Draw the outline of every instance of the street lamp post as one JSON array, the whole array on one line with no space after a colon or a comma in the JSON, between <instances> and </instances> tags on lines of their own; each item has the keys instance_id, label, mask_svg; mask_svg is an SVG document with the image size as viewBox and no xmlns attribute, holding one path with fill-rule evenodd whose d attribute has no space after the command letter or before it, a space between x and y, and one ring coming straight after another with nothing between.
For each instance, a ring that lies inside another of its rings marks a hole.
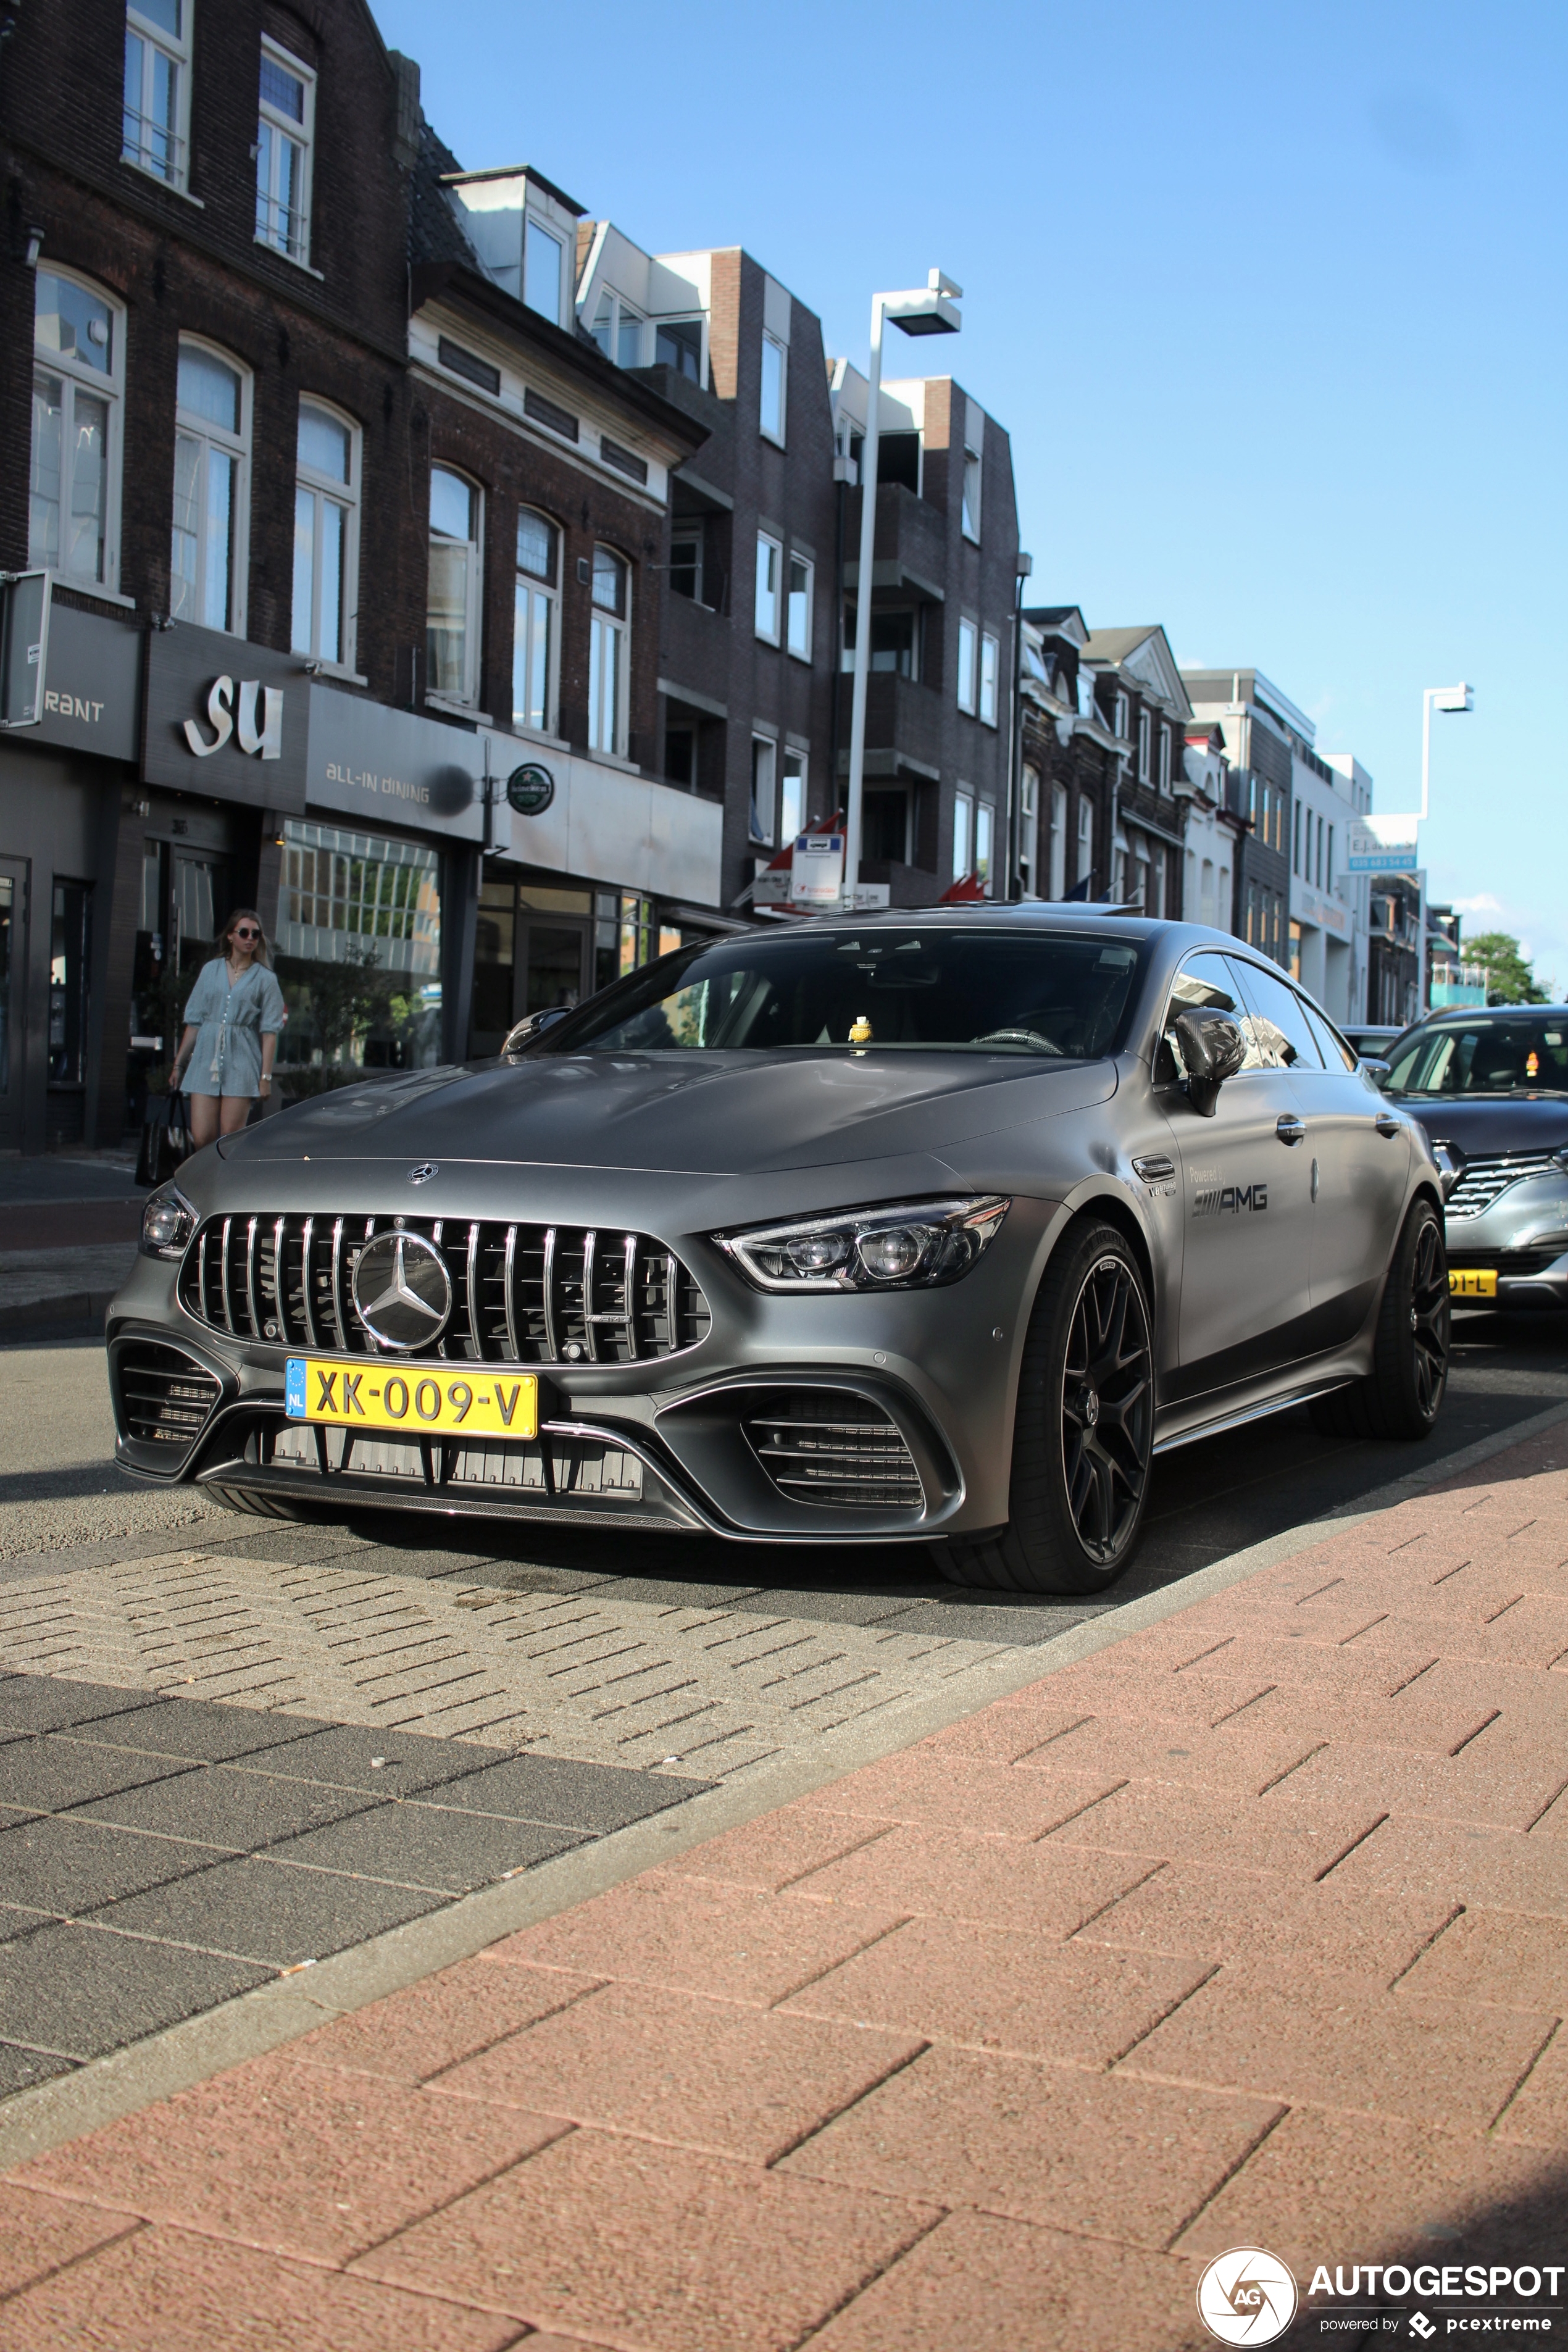
<instances>
[{"instance_id":1,"label":"street lamp post","mask_svg":"<svg viewBox=\"0 0 1568 2352\"><path fill-rule=\"evenodd\" d=\"M1454 688L1424 689L1420 823L1428 817L1431 725L1433 710L1463 715L1474 709L1474 690L1463 681ZM1427 959L1426 902L1424 878L1418 882L1418 963L1416 1015L1418 1019L1426 1012ZM1418 869L1423 877L1425 867Z\"/></svg>"},{"instance_id":2,"label":"street lamp post","mask_svg":"<svg viewBox=\"0 0 1568 2352\"><path fill-rule=\"evenodd\" d=\"M926 289L874 295L871 305L868 411L860 468L862 501L857 596L857 625L851 719L845 851L844 904L853 908L858 886L862 827L865 747L869 664L870 619L879 438L879 397L884 320L889 320L910 335L958 332L962 322L956 304L963 290L939 269L931 269Z\"/></svg>"}]
</instances>

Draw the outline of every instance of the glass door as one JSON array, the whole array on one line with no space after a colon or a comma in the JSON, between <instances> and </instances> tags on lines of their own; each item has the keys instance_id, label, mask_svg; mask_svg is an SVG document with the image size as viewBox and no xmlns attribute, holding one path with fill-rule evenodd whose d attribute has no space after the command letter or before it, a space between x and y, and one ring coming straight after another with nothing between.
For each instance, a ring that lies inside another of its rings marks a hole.
<instances>
[{"instance_id":1,"label":"glass door","mask_svg":"<svg viewBox=\"0 0 1568 2352\"><path fill-rule=\"evenodd\" d=\"M25 1059L24 988L26 961L26 867L24 862L0 859L0 1150L19 1150L22 1138L22 1103Z\"/></svg>"},{"instance_id":2,"label":"glass door","mask_svg":"<svg viewBox=\"0 0 1568 2352\"><path fill-rule=\"evenodd\" d=\"M558 1007L574 1006L581 999L587 924L530 913L520 925L521 952L519 959L520 1001L518 1017Z\"/></svg>"}]
</instances>

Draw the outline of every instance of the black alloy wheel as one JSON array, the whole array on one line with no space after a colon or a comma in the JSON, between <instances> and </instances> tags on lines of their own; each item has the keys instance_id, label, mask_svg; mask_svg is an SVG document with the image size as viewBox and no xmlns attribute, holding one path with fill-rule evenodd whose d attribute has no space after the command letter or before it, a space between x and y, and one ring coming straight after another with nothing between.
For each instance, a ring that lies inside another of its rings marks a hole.
<instances>
[{"instance_id":1,"label":"black alloy wheel","mask_svg":"<svg viewBox=\"0 0 1568 2352\"><path fill-rule=\"evenodd\" d=\"M1083 1594L1103 1591L1126 1569L1136 1549L1150 1491L1154 1418L1154 1369L1151 1323L1142 1275L1128 1243L1116 1228L1084 1219L1071 1226L1057 1246L1039 1288L1022 1353L1015 1419L1008 1523L994 1534L933 1544L935 1560L946 1579L968 1586L1040 1593Z\"/></svg>"},{"instance_id":2,"label":"black alloy wheel","mask_svg":"<svg viewBox=\"0 0 1568 2352\"><path fill-rule=\"evenodd\" d=\"M1412 1204L1393 1255L1379 1310L1372 1374L1312 1402L1310 1411L1315 1426L1325 1434L1342 1438L1419 1441L1429 1434L1442 1405L1449 1370L1451 1314L1442 1221L1435 1206L1424 1197Z\"/></svg>"},{"instance_id":3,"label":"black alloy wheel","mask_svg":"<svg viewBox=\"0 0 1568 2352\"><path fill-rule=\"evenodd\" d=\"M1061 1394L1062 1453L1068 1507L1085 1555L1100 1568L1117 1562L1142 1512L1149 1469L1149 1426L1152 1411L1152 1359L1143 1299L1131 1266L1119 1253L1102 1257L1086 1276L1073 1313L1063 1371Z\"/></svg>"}]
</instances>

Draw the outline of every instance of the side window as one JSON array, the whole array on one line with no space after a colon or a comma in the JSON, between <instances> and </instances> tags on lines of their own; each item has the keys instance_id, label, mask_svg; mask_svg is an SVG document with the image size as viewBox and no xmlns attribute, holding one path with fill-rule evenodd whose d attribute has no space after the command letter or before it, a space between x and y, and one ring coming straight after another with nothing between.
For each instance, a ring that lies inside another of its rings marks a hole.
<instances>
[{"instance_id":1,"label":"side window","mask_svg":"<svg viewBox=\"0 0 1568 2352\"><path fill-rule=\"evenodd\" d=\"M1311 1004L1303 1003L1303 1009L1326 1066L1331 1070L1341 1068L1352 1073L1359 1068L1359 1059L1348 1044L1341 1037L1323 1015Z\"/></svg>"},{"instance_id":2,"label":"side window","mask_svg":"<svg viewBox=\"0 0 1568 2352\"><path fill-rule=\"evenodd\" d=\"M1239 961L1236 964L1244 995L1253 1017L1253 1027L1272 1067L1321 1071L1324 1064L1300 1000L1283 979L1263 971L1259 966Z\"/></svg>"},{"instance_id":3,"label":"side window","mask_svg":"<svg viewBox=\"0 0 1568 2352\"><path fill-rule=\"evenodd\" d=\"M1184 965L1172 984L1154 1060L1153 1081L1156 1085L1172 1084L1189 1075L1173 1028L1174 1020L1185 1007L1214 1007L1242 1018L1228 966L1219 955L1199 955ZM1247 1066L1258 1066L1251 1053Z\"/></svg>"}]
</instances>

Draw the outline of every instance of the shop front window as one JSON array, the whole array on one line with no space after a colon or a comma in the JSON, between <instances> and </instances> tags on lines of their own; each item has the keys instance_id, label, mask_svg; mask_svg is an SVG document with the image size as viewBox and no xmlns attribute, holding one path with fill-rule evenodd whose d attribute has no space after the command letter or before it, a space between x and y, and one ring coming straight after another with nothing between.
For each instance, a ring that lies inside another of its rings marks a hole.
<instances>
[{"instance_id":1,"label":"shop front window","mask_svg":"<svg viewBox=\"0 0 1568 2352\"><path fill-rule=\"evenodd\" d=\"M290 1015L279 1049L286 1087L294 1097L351 1082L368 1070L434 1066L441 1052L440 874L437 852L421 844L291 819L286 825L275 962Z\"/></svg>"},{"instance_id":2,"label":"shop front window","mask_svg":"<svg viewBox=\"0 0 1568 2352\"><path fill-rule=\"evenodd\" d=\"M91 884L57 880L53 890L48 1013L48 1082L51 1087L80 1087L85 1081L89 1013Z\"/></svg>"}]
</instances>

